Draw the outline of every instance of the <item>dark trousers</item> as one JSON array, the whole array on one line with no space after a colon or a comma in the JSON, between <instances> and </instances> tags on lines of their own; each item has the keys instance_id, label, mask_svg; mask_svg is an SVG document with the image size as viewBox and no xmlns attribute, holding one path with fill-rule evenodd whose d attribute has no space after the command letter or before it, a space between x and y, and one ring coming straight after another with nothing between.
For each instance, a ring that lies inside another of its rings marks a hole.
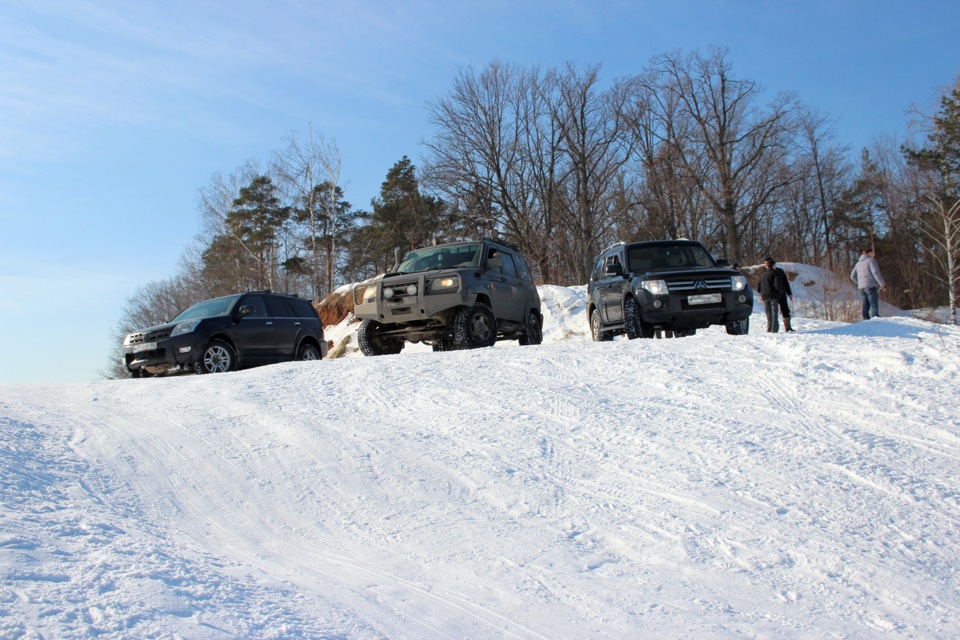
<instances>
[{"instance_id":1,"label":"dark trousers","mask_svg":"<svg viewBox=\"0 0 960 640\"><path fill-rule=\"evenodd\" d=\"M785 296L779 298L779 306L780 312L784 320L788 320L791 316L791 311L788 302L788 298L785 294Z\"/></svg>"},{"instance_id":2,"label":"dark trousers","mask_svg":"<svg viewBox=\"0 0 960 640\"><path fill-rule=\"evenodd\" d=\"M763 301L765 311L767 318L767 331L775 333L779 332L779 307L781 299L779 298L765 298Z\"/></svg>"},{"instance_id":3,"label":"dark trousers","mask_svg":"<svg viewBox=\"0 0 960 640\"><path fill-rule=\"evenodd\" d=\"M870 288L860 289L863 303L862 310L862 316L865 320L871 317L879 317L879 304L878 287L868 287Z\"/></svg>"}]
</instances>

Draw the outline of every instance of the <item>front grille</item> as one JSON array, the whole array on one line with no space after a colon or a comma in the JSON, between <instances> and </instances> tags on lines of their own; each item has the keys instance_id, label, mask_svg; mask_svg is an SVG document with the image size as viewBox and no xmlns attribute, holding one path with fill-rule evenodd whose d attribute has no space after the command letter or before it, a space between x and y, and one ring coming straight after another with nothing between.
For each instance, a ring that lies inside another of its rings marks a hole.
<instances>
[{"instance_id":1,"label":"front grille","mask_svg":"<svg viewBox=\"0 0 960 640\"><path fill-rule=\"evenodd\" d=\"M172 328L165 328L159 330L137 333L129 335L126 344L129 346L140 344L146 342L152 342L164 339L169 337L172 331Z\"/></svg>"},{"instance_id":2,"label":"front grille","mask_svg":"<svg viewBox=\"0 0 960 640\"><path fill-rule=\"evenodd\" d=\"M672 293L696 293L700 292L704 293L730 289L731 287L731 278L728 276L711 277L695 279L689 278L667 280L668 290Z\"/></svg>"}]
</instances>

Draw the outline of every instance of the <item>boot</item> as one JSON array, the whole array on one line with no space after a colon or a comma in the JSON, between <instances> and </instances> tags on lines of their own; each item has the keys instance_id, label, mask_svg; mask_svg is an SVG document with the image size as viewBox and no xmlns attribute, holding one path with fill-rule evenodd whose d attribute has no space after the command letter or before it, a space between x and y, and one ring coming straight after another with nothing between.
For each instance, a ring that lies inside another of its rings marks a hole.
<instances>
[{"instance_id":1,"label":"boot","mask_svg":"<svg viewBox=\"0 0 960 640\"><path fill-rule=\"evenodd\" d=\"M791 325L791 318L789 317L785 317L784 319L783 317L784 324L784 328L785 332L794 332L794 330Z\"/></svg>"}]
</instances>

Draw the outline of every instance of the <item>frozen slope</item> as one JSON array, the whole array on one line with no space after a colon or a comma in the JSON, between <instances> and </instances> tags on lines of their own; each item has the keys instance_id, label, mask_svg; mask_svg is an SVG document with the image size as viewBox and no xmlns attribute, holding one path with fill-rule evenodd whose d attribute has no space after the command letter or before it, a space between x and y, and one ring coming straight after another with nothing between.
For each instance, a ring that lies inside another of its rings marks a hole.
<instances>
[{"instance_id":1,"label":"frozen slope","mask_svg":"<svg viewBox=\"0 0 960 640\"><path fill-rule=\"evenodd\" d=\"M470 352L429 352L279 365L233 374L51 386L0 386L0 638L666 638L955 637L960 631L960 330L903 317L848 325L799 319L800 334L732 337L716 327L686 339L589 342L576 326L571 339L535 347L503 346Z\"/></svg>"}]
</instances>

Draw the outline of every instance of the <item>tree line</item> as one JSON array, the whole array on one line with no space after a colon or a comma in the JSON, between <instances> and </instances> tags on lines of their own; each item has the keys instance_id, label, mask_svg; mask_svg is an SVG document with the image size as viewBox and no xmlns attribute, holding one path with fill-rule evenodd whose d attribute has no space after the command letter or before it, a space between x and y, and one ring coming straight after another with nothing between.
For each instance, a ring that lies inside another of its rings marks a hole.
<instances>
[{"instance_id":1,"label":"tree line","mask_svg":"<svg viewBox=\"0 0 960 640\"><path fill-rule=\"evenodd\" d=\"M821 266L846 277L863 247L875 247L888 284L888 301L904 309L948 305L956 320L960 215L960 79L944 94L937 114L915 114L922 142L880 140L854 158L838 138L833 120L784 91L767 98L759 83L736 76L725 49L712 48L705 53L676 51L655 56L638 74L602 83L600 65L529 68L494 61L481 68L461 68L447 94L427 104L433 134L424 140L425 158L419 169L405 155L391 167L369 209L354 208L345 197L338 146L310 128L305 135L292 133L264 170L252 161L230 176L216 175L200 192L201 235L183 252L179 272L169 280L145 284L127 303L117 333L162 322L195 301L244 290L272 289L320 300L343 284L360 281L391 268L397 252L432 242L473 238L496 231L522 249L540 282L564 285L585 284L597 255L612 242L683 237L703 242L713 253L739 263L759 262L763 256Z\"/></svg>"}]
</instances>

